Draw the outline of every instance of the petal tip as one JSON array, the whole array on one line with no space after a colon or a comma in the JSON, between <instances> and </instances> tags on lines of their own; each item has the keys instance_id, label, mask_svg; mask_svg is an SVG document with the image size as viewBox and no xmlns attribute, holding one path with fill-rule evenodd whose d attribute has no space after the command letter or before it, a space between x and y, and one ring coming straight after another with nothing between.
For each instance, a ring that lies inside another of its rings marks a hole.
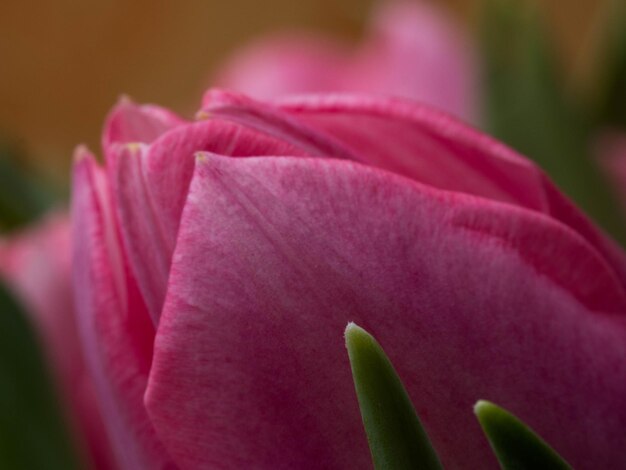
<instances>
[{"instance_id":1,"label":"petal tip","mask_svg":"<svg viewBox=\"0 0 626 470\"><path fill-rule=\"evenodd\" d=\"M209 153L207 152L196 152L194 155L195 160L196 164L204 164L208 163L209 157Z\"/></svg>"},{"instance_id":2,"label":"petal tip","mask_svg":"<svg viewBox=\"0 0 626 470\"><path fill-rule=\"evenodd\" d=\"M73 164L76 168L80 165L85 164L84 162L93 161L94 157L92 153L85 144L79 144L74 150L72 160L73 158Z\"/></svg>"}]
</instances>

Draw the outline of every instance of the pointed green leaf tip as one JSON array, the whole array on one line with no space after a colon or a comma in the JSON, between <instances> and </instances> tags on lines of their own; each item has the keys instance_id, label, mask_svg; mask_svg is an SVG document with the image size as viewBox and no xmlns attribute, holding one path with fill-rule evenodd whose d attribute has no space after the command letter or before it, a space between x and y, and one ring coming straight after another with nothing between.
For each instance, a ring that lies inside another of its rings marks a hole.
<instances>
[{"instance_id":1,"label":"pointed green leaf tip","mask_svg":"<svg viewBox=\"0 0 626 470\"><path fill-rule=\"evenodd\" d=\"M569 465L546 443L527 426L517 418L505 410L490 402L481 400L476 403L474 411L504 470L525 470L572 469Z\"/></svg>"},{"instance_id":2,"label":"pointed green leaf tip","mask_svg":"<svg viewBox=\"0 0 626 470\"><path fill-rule=\"evenodd\" d=\"M355 387L374 465L377 470L390 469L396 470L409 469L443 469L420 422L413 406L394 368L381 347L371 335L354 323L349 323L345 331L345 339L351 365Z\"/></svg>"}]
</instances>

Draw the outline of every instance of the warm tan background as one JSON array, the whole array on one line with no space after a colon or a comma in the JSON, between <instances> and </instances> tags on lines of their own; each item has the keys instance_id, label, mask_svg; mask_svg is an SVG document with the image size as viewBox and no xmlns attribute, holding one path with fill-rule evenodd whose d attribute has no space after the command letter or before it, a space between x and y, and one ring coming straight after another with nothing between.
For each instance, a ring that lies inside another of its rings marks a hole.
<instances>
[{"instance_id":1,"label":"warm tan background","mask_svg":"<svg viewBox=\"0 0 626 470\"><path fill-rule=\"evenodd\" d=\"M184 113L192 112L213 66L237 46L262 33L281 28L313 28L353 39L357 38L372 0L60 0L0 0L0 133L18 139L28 152L47 163L48 171L60 175L66 174L72 149L77 142L86 142L97 148L99 129L105 114L120 93L127 93L137 100L157 102ZM598 13L607 2L603 0L537 0L549 20L568 67L573 69ZM478 0L441 0L464 22L474 25Z\"/></svg>"}]
</instances>

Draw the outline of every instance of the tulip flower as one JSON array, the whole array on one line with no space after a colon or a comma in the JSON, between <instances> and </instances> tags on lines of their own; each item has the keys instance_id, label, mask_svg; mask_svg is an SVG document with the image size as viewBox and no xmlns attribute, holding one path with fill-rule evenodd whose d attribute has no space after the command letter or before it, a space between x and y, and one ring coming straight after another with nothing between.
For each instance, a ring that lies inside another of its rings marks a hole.
<instances>
[{"instance_id":1,"label":"tulip flower","mask_svg":"<svg viewBox=\"0 0 626 470\"><path fill-rule=\"evenodd\" d=\"M86 446L84 458L96 468L103 469L113 468L105 434L94 393L93 385L85 368L73 307L70 270L70 232L69 221L65 215L53 214L46 217L39 224L0 241L0 276L5 279L26 306L41 337L64 404L69 418L73 425L78 443Z\"/></svg>"},{"instance_id":2,"label":"tulip flower","mask_svg":"<svg viewBox=\"0 0 626 470\"><path fill-rule=\"evenodd\" d=\"M340 331L352 320L385 341L385 348L445 468L497 468L497 462L470 410L479 398L496 402L530 426L575 468L622 468L626 421L626 255L565 198L533 163L496 141L442 113L411 101L354 94L330 94L259 102L242 95L212 89L207 93L196 121L185 120L162 108L123 101L110 114L103 135L105 161L101 166L85 148L77 150L72 199L75 308L86 359L120 468L366 468L371 465Z\"/></svg>"},{"instance_id":3,"label":"tulip flower","mask_svg":"<svg viewBox=\"0 0 626 470\"><path fill-rule=\"evenodd\" d=\"M476 120L477 96L479 87L473 48L469 39L444 11L425 1L412 2L406 1L382 2L373 14L371 23L361 45L355 48L317 35L298 33L285 33L258 40L231 58L217 73L213 83L257 97L268 99L302 92L334 92L343 91L377 93L410 98L427 103L468 120Z\"/></svg>"}]
</instances>

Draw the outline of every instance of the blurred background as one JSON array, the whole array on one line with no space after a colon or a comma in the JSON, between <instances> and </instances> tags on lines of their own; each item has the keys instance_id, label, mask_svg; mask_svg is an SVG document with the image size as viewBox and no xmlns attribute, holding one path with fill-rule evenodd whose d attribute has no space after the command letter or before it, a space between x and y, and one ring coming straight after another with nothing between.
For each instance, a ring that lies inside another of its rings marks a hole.
<instances>
[{"instance_id":1,"label":"blurred background","mask_svg":"<svg viewBox=\"0 0 626 470\"><path fill-rule=\"evenodd\" d=\"M233 51L262 34L278 30L304 29L328 33L350 41L358 41L373 2L369 0L233 0L226 2L210 0L182 0L175 2L164 0L40 0L29 2L3 1L0 6L0 137L18 145L39 170L61 182L67 178L72 151L77 143L85 143L99 152L99 134L105 114L121 94L127 94L140 102L156 102L189 116L195 111L202 92L208 85L212 70ZM607 2L602 0L579 0L565 4L562 0L543 0L536 2L546 21L569 81L587 72L594 27ZM437 2L445 6L457 20L471 28L477 28L479 2L471 0L442 0Z\"/></svg>"}]
</instances>

